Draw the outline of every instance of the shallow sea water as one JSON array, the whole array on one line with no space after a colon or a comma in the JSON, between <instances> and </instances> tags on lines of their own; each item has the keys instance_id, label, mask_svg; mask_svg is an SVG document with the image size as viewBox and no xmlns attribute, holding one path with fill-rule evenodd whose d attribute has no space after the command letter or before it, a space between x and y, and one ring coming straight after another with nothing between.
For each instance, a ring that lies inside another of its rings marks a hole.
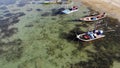
<instances>
[{"instance_id":1,"label":"shallow sea water","mask_svg":"<svg viewBox=\"0 0 120 68\"><path fill-rule=\"evenodd\" d=\"M102 54L98 54L98 56L105 55L105 58L109 56L114 56L116 58L111 58L114 59L119 59L119 49L120 48L116 49L119 44L119 36L115 36L119 34L118 28L119 30L119 24L117 28L116 27L117 24L113 25L114 24L106 22L106 19L105 18L105 23L107 23L108 26L104 26L104 22L102 28L106 31L108 31L109 27L117 31L113 32L106 32L106 37L95 41L89 42L83 42L76 39L76 34L85 32L89 30L90 29L94 29L94 22L86 23L88 22L82 22L78 21L79 18L84 16L88 15L89 11L86 6L80 4L80 6L77 2L77 5L79 5L79 11L68 15L64 15L59 13L58 9L60 10L61 8L65 7L70 7L76 3L73 4L68 5L44 4L28 4L23 7L18 7L14 5L7 6L12 13L20 12L24 12L26 15L19 17L20 21L19 22L9 26L8 29L13 28L13 27L18 29L18 31L11 36L9 37L3 38L2 37L0 41L1 45L0 44L1 52L0 58L1 56L0 67L3 68L51 68L77 68L77 66L80 67L80 66L85 68L84 65L80 65L79 63L84 62L84 64L91 62L91 60L93 61L97 58L93 56L97 54L95 53L100 53L101 50L102 52ZM109 60L112 62L107 66L111 66L111 65L114 60ZM32 11L25 11L32 7ZM19 9L19 11L11 11L14 9ZM36 11L36 9L41 9L41 11ZM114 51L115 52L110 51L112 48ZM113 55L108 55L106 56L107 53ZM109 17L107 20L108 21L109 21ZM115 55L117 54L118 54L117 57ZM101 30L101 27L99 27L100 28ZM114 42L113 40L114 38Z\"/></svg>"}]
</instances>

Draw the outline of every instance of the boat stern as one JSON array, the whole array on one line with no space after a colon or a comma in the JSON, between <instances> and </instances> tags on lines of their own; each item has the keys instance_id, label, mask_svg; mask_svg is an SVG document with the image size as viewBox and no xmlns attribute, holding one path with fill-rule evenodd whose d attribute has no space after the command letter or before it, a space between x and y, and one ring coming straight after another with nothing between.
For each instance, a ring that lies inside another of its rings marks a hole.
<instances>
[{"instance_id":1,"label":"boat stern","mask_svg":"<svg viewBox=\"0 0 120 68\"><path fill-rule=\"evenodd\" d=\"M80 39L80 35L77 35L76 38Z\"/></svg>"}]
</instances>

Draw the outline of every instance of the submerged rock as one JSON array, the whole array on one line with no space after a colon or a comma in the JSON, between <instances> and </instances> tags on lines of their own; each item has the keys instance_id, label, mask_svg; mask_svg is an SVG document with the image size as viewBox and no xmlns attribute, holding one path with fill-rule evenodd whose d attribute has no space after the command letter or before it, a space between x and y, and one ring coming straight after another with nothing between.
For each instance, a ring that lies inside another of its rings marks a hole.
<instances>
[{"instance_id":1,"label":"submerged rock","mask_svg":"<svg viewBox=\"0 0 120 68\"><path fill-rule=\"evenodd\" d=\"M0 10L6 10L9 9L5 6L2 6L1 5Z\"/></svg>"},{"instance_id":2,"label":"submerged rock","mask_svg":"<svg viewBox=\"0 0 120 68\"><path fill-rule=\"evenodd\" d=\"M36 9L36 11L42 11L42 9Z\"/></svg>"},{"instance_id":3,"label":"submerged rock","mask_svg":"<svg viewBox=\"0 0 120 68\"><path fill-rule=\"evenodd\" d=\"M0 20L0 25L1 33L4 33L4 35L2 35L2 38L9 37L13 35L13 34L17 32L17 28L14 28L8 29L9 26L19 22L19 19L18 18L25 15L25 13L21 12L17 12L19 13L9 13L5 15L7 18Z\"/></svg>"},{"instance_id":4,"label":"submerged rock","mask_svg":"<svg viewBox=\"0 0 120 68\"><path fill-rule=\"evenodd\" d=\"M11 11L8 10L6 10L2 13L9 13Z\"/></svg>"},{"instance_id":5,"label":"submerged rock","mask_svg":"<svg viewBox=\"0 0 120 68\"><path fill-rule=\"evenodd\" d=\"M25 27L33 27L33 24L28 24L30 25L26 25Z\"/></svg>"},{"instance_id":6,"label":"submerged rock","mask_svg":"<svg viewBox=\"0 0 120 68\"><path fill-rule=\"evenodd\" d=\"M19 12L15 14L15 17L20 17L25 15L25 13L23 12Z\"/></svg>"},{"instance_id":7,"label":"submerged rock","mask_svg":"<svg viewBox=\"0 0 120 68\"><path fill-rule=\"evenodd\" d=\"M8 13L3 16L7 17L10 17L14 15L13 13Z\"/></svg>"},{"instance_id":8,"label":"submerged rock","mask_svg":"<svg viewBox=\"0 0 120 68\"><path fill-rule=\"evenodd\" d=\"M25 11L29 11L27 12L34 10L31 8L29 8Z\"/></svg>"},{"instance_id":9,"label":"submerged rock","mask_svg":"<svg viewBox=\"0 0 120 68\"><path fill-rule=\"evenodd\" d=\"M21 9L14 9L11 11L19 11Z\"/></svg>"},{"instance_id":10,"label":"submerged rock","mask_svg":"<svg viewBox=\"0 0 120 68\"><path fill-rule=\"evenodd\" d=\"M21 4L17 4L17 7L23 7L27 4L23 3L19 3Z\"/></svg>"},{"instance_id":11,"label":"submerged rock","mask_svg":"<svg viewBox=\"0 0 120 68\"><path fill-rule=\"evenodd\" d=\"M50 12L46 12L40 15L42 16L46 17L44 16L49 16L50 14Z\"/></svg>"}]
</instances>

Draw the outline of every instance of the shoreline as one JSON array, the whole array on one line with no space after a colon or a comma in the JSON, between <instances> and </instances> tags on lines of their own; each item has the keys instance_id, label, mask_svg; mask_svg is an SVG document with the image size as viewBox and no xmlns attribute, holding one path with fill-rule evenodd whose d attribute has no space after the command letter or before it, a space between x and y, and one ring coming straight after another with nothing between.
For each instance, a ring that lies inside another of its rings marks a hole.
<instances>
[{"instance_id":1,"label":"shoreline","mask_svg":"<svg viewBox=\"0 0 120 68\"><path fill-rule=\"evenodd\" d=\"M101 0L103 1L111 4L115 6L120 7L120 3L119 0L113 0L115 1L107 0Z\"/></svg>"},{"instance_id":2,"label":"shoreline","mask_svg":"<svg viewBox=\"0 0 120 68\"><path fill-rule=\"evenodd\" d=\"M88 0L90 1L86 0L80 0L81 2L82 3L88 7L89 7L97 11L102 12L106 12L108 16L115 18L117 18L120 22L120 7L114 5L114 4L107 2L106 2L102 0L103 1L93 0ZM79 0L74 0L77 1ZM94 4L94 5L93 6L93 4Z\"/></svg>"}]
</instances>

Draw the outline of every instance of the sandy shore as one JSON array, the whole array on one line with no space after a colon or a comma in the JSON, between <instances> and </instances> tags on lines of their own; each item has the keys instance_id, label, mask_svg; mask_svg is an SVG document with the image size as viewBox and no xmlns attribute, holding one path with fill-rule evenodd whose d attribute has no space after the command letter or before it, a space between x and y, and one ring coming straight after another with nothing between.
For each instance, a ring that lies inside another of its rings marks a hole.
<instances>
[{"instance_id":1,"label":"sandy shore","mask_svg":"<svg viewBox=\"0 0 120 68\"><path fill-rule=\"evenodd\" d=\"M118 7L120 7L120 0L101 0L106 2L112 4Z\"/></svg>"},{"instance_id":2,"label":"sandy shore","mask_svg":"<svg viewBox=\"0 0 120 68\"><path fill-rule=\"evenodd\" d=\"M80 1L87 6L93 9L98 11L105 12L110 16L116 18L120 20L120 5L119 7L120 2L118 1L117 3L117 0L111 1L113 0L74 0L76 1Z\"/></svg>"}]
</instances>

